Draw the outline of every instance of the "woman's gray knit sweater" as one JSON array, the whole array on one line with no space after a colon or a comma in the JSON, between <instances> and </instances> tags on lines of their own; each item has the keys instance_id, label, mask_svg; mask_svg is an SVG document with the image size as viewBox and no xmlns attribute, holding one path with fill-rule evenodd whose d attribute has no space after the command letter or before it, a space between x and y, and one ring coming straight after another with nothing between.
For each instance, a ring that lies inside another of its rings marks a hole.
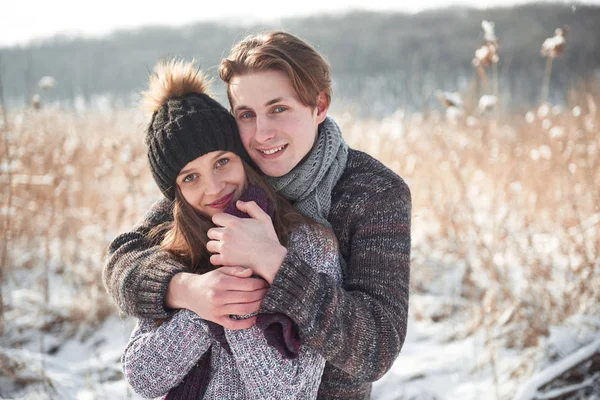
<instances>
[{"instance_id":1,"label":"woman's gray knit sweater","mask_svg":"<svg viewBox=\"0 0 600 400\"><path fill-rule=\"evenodd\" d=\"M276 400L315 399L325 364L325 358L303 344L297 357L292 359L286 358L274 347L268 344L264 334L256 325L248 329L233 331L225 329L225 338L231 351L222 346L220 340L215 337L207 322L188 310L180 310L164 323L157 327L152 319L141 319L133 333L122 357L124 377L138 394L150 398L161 396L182 382L201 357L210 349L210 372L203 398L219 400L234 399L271 399ZM325 227L304 225L296 229L291 235L288 250L293 252L301 259L315 268L315 272L324 274L341 284L341 273L337 243L333 233Z\"/></svg>"},{"instance_id":2,"label":"woman's gray knit sweater","mask_svg":"<svg viewBox=\"0 0 600 400\"><path fill-rule=\"evenodd\" d=\"M365 153L350 149L345 170L332 192L331 209L328 217L338 241L341 255L345 262L343 269L343 284L339 284L332 277L320 273L293 252L289 252L263 302L262 312L282 313L292 318L298 327L302 342L324 356L327 361L318 394L318 399L366 399L370 397L371 383L382 377L390 368L401 350L406 335L409 289L411 236L411 195L408 187L399 176ZM145 318L155 319L167 317L170 311L164 308L164 298L168 284L174 275L185 270L184 266L173 261L146 239L146 233L153 227L172 218L172 209L168 201L164 200L155 204L141 223L130 232L118 236L110 245L103 273L103 281L119 307L125 313Z\"/></svg>"}]
</instances>

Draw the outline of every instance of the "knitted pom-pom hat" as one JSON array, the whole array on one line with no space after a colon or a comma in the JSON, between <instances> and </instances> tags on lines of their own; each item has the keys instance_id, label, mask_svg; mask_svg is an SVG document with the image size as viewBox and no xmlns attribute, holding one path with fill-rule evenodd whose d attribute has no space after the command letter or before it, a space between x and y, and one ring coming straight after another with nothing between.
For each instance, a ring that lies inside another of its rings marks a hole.
<instances>
[{"instance_id":1,"label":"knitted pom-pom hat","mask_svg":"<svg viewBox=\"0 0 600 400\"><path fill-rule=\"evenodd\" d=\"M182 61L173 60L157 63L154 74L150 77L148 90L143 93L142 106L153 115L146 132L146 142L149 162L153 177L163 194L172 201L175 197L176 178L185 165L201 156L214 151L231 151L252 165L240 139L235 119L229 111L211 97L208 91L209 82L204 74L194 67L194 62L186 63Z\"/></svg>"}]
</instances>

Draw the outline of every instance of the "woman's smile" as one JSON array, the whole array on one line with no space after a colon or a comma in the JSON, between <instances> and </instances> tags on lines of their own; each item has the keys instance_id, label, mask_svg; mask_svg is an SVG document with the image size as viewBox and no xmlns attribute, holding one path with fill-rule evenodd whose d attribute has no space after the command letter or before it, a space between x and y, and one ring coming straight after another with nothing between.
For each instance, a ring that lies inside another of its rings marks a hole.
<instances>
[{"instance_id":1,"label":"woman's smile","mask_svg":"<svg viewBox=\"0 0 600 400\"><path fill-rule=\"evenodd\" d=\"M210 207L219 209L223 209L227 207L232 201L234 197L235 192L233 192L220 198L209 204L207 205Z\"/></svg>"}]
</instances>

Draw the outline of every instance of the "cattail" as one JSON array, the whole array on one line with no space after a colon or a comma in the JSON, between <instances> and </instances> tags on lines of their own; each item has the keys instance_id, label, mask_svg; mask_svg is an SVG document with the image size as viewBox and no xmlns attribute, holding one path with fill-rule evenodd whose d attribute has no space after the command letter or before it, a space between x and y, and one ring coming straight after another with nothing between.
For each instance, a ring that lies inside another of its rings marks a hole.
<instances>
[{"instance_id":1,"label":"cattail","mask_svg":"<svg viewBox=\"0 0 600 400\"><path fill-rule=\"evenodd\" d=\"M57 83L55 79L51 76L45 76L40 79L38 86L41 90L51 89L55 87Z\"/></svg>"},{"instance_id":2,"label":"cattail","mask_svg":"<svg viewBox=\"0 0 600 400\"><path fill-rule=\"evenodd\" d=\"M484 32L484 43L482 46L475 50L475 55L472 61L472 63L481 81L486 83L487 79L485 67L492 66L493 78L493 94L496 99L499 95L498 71L497 66L499 62L499 56L498 52L499 46L499 41L495 32L495 25L493 22L486 20L482 20L481 25Z\"/></svg>"},{"instance_id":3,"label":"cattail","mask_svg":"<svg viewBox=\"0 0 600 400\"><path fill-rule=\"evenodd\" d=\"M463 109L457 107L451 106L447 108L445 113L445 117L447 121L452 123L456 123L463 118L464 118L465 114Z\"/></svg>"},{"instance_id":4,"label":"cattail","mask_svg":"<svg viewBox=\"0 0 600 400\"><path fill-rule=\"evenodd\" d=\"M479 99L478 106L478 112L481 114L491 111L496 107L497 103L497 97L493 95L484 95Z\"/></svg>"},{"instance_id":5,"label":"cattail","mask_svg":"<svg viewBox=\"0 0 600 400\"><path fill-rule=\"evenodd\" d=\"M545 103L547 100L549 89L550 78L553 59L563 56L566 46L566 35L569 27L565 26L562 28L555 29L555 34L552 38L547 38L543 43L540 51L541 55L547 58L546 69L544 77L544 82L542 88L542 103Z\"/></svg>"},{"instance_id":6,"label":"cattail","mask_svg":"<svg viewBox=\"0 0 600 400\"><path fill-rule=\"evenodd\" d=\"M478 65L487 66L499 63L499 57L497 51L497 47L492 44L485 44L475 51L475 57L473 60L473 65L478 66Z\"/></svg>"},{"instance_id":7,"label":"cattail","mask_svg":"<svg viewBox=\"0 0 600 400\"><path fill-rule=\"evenodd\" d=\"M566 34L568 31L568 27L564 26L566 27L556 29L553 37L546 39L543 43L540 51L542 56L546 57L555 58L561 57L564 53L567 43L566 38Z\"/></svg>"},{"instance_id":8,"label":"cattail","mask_svg":"<svg viewBox=\"0 0 600 400\"><path fill-rule=\"evenodd\" d=\"M472 61L472 64L476 69L481 80L486 82L487 76L485 72L485 67L499 63L499 57L497 53L497 49L495 45L491 44L485 44L478 48L475 52L475 56Z\"/></svg>"},{"instance_id":9,"label":"cattail","mask_svg":"<svg viewBox=\"0 0 600 400\"><path fill-rule=\"evenodd\" d=\"M447 108L452 107L462 108L464 103L459 93L455 92L448 92L437 90L436 95L441 104Z\"/></svg>"},{"instance_id":10,"label":"cattail","mask_svg":"<svg viewBox=\"0 0 600 400\"><path fill-rule=\"evenodd\" d=\"M588 93L587 95L586 93L586 99L588 107L588 112L589 114L592 118L595 117L597 110L597 106L592 95Z\"/></svg>"},{"instance_id":11,"label":"cattail","mask_svg":"<svg viewBox=\"0 0 600 400\"><path fill-rule=\"evenodd\" d=\"M36 110L39 110L41 106L41 99L40 95L36 93L36 94L33 95L31 101L32 108Z\"/></svg>"},{"instance_id":12,"label":"cattail","mask_svg":"<svg viewBox=\"0 0 600 400\"><path fill-rule=\"evenodd\" d=\"M481 25L484 31L484 44L475 51L475 56L472 62L475 67L485 66L484 67L500 62L498 54L499 43L494 30L495 25L492 21L483 20Z\"/></svg>"},{"instance_id":13,"label":"cattail","mask_svg":"<svg viewBox=\"0 0 600 400\"><path fill-rule=\"evenodd\" d=\"M483 20L481 24L482 27L484 31L484 41L487 43L492 43L497 44L498 41L494 30L495 25L492 21Z\"/></svg>"},{"instance_id":14,"label":"cattail","mask_svg":"<svg viewBox=\"0 0 600 400\"><path fill-rule=\"evenodd\" d=\"M455 92L446 92L438 90L436 92L436 96L440 102L446 109L445 114L446 120L450 122L455 123L464 117L463 102L462 98L459 93Z\"/></svg>"}]
</instances>

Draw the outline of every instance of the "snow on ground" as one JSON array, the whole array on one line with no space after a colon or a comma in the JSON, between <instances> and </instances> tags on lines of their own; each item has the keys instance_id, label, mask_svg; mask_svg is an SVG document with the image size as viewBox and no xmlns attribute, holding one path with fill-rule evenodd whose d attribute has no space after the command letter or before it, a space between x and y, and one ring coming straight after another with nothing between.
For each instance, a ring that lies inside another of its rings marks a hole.
<instances>
[{"instance_id":1,"label":"snow on ground","mask_svg":"<svg viewBox=\"0 0 600 400\"><path fill-rule=\"evenodd\" d=\"M454 399L469 400L493 398L497 394L489 391L494 387L493 369L487 362L491 356L485 345L485 334L481 332L462 339L454 338L459 332L454 321L438 323L409 320L408 334L402 352L389 372L374 385L373 398L377 400L422 399ZM502 367L506 367L517 363L519 358L517 354L505 354L502 360ZM513 385L505 384L503 388L499 388L499 393L510 391ZM413 296L412 303L419 301L419 296Z\"/></svg>"},{"instance_id":2,"label":"snow on ground","mask_svg":"<svg viewBox=\"0 0 600 400\"><path fill-rule=\"evenodd\" d=\"M459 291L464 268L454 260L443 262L430 253L427 260L416 254L422 272L427 270L427 293L413 291L410 300L410 316L407 337L401 353L391 370L374 385L372 399L377 400L448 400L511 399L529 376L572 353L600 336L600 316L574 316L562 326L550 327L550 334L538 347L519 350L506 349L501 334L486 326L470 329L473 319L468 314L470 309L461 298ZM37 283L44 280L43 268L14 270L3 286L6 327L5 333L0 339L0 371L15 371L9 376L0 376L0 399L62 399L66 400L139 399L128 387L121 373L120 357L135 323L132 318L120 319L115 311L99 325L89 321L69 321L74 306L81 306L83 310L94 310L99 302L109 297L101 288L91 299L78 292L76 282L60 270L58 263L50 263L47 274L50 289L46 300ZM74 265L71 272L76 273L87 266Z\"/></svg>"},{"instance_id":3,"label":"snow on ground","mask_svg":"<svg viewBox=\"0 0 600 400\"><path fill-rule=\"evenodd\" d=\"M373 400L455 400L496 399L512 398L520 382L507 376L523 362L537 366L543 365L547 357L571 353L600 333L600 317L580 318L574 319L566 326L552 328L543 351L511 351L504 349L491 349L486 344L486 333L481 331L466 337L459 337L464 328L455 318L436 323L426 320L410 320L407 338L401 354L389 372L379 381L375 383L372 396ZM0 398L85 400L100 399L140 399L127 386L120 372L120 356L135 322L132 318L122 319L113 315L91 332L82 331L61 345L52 353L40 358L39 344L34 335L29 336L30 343L21 349L0 348L0 352L14 360L18 360L27 366L21 377L38 378L42 367L50 384L30 384L23 390L17 390L8 377L0 377ZM44 341L46 349L58 344L59 336L46 335ZM412 295L411 304L421 301L420 295Z\"/></svg>"},{"instance_id":4,"label":"snow on ground","mask_svg":"<svg viewBox=\"0 0 600 400\"><path fill-rule=\"evenodd\" d=\"M44 375L50 384L37 383L27 386L25 390L20 390L6 377L0 377L0 386L3 392L13 392L8 398L39 399L75 399L79 400L96 399L133 399L140 398L133 394L122 377L120 363L121 354L135 323L133 319L120 320L116 315L110 317L91 334L78 335L61 344L57 351L41 357L40 352L32 349L37 345L39 351L39 342L34 336L25 348L17 349L0 348L0 352L12 359L26 365L26 370L19 375L23 377L29 377L35 380ZM46 349L53 342L52 337L44 339Z\"/></svg>"},{"instance_id":5,"label":"snow on ground","mask_svg":"<svg viewBox=\"0 0 600 400\"><path fill-rule=\"evenodd\" d=\"M453 339L457 325L449 321L441 323L410 321L407 338L401 354L389 372L374 385L373 398L377 400L399 400L403 399L424 400L452 400L511 399L528 377L512 376L512 372L524 367L532 371L542 369L563 358L590 342L600 339L600 316L577 316L568 320L565 326L550 327L550 335L538 348L516 351L490 346L486 333L481 331L462 339ZM417 295L412 298L411 303L420 301Z\"/></svg>"}]
</instances>

